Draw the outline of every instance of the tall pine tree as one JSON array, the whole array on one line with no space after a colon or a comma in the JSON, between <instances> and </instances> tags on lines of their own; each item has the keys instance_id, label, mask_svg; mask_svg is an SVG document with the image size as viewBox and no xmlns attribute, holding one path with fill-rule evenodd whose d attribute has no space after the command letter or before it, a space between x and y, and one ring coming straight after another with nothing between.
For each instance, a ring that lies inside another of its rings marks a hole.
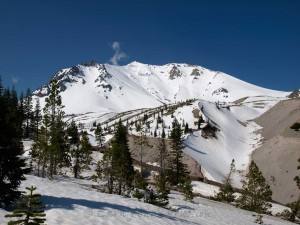
<instances>
[{"instance_id":1,"label":"tall pine tree","mask_svg":"<svg viewBox=\"0 0 300 225\"><path fill-rule=\"evenodd\" d=\"M230 164L230 169L228 174L226 177L223 181L222 185L221 185L219 193L216 194L215 199L219 201L230 203L234 201L235 200L234 191L232 185L232 177L235 172L235 162L233 158L231 165Z\"/></svg>"},{"instance_id":2,"label":"tall pine tree","mask_svg":"<svg viewBox=\"0 0 300 225\"><path fill-rule=\"evenodd\" d=\"M182 132L181 127L177 119L175 118L172 124L172 129L170 137L171 139L171 148L169 160L168 165L168 178L170 183L174 185L176 185L184 182L184 180L187 174L186 165L182 162L183 152L183 148L181 136L182 136Z\"/></svg>"},{"instance_id":3,"label":"tall pine tree","mask_svg":"<svg viewBox=\"0 0 300 225\"><path fill-rule=\"evenodd\" d=\"M250 164L249 166L249 170L246 176L246 180L244 181L243 182L243 187L242 194L237 201L237 206L243 209L244 209L256 212L259 214L262 213L267 213L269 208L271 207L271 203L267 202L272 200L272 192L269 185L267 185L266 181L261 172L253 160Z\"/></svg>"},{"instance_id":4,"label":"tall pine tree","mask_svg":"<svg viewBox=\"0 0 300 225\"><path fill-rule=\"evenodd\" d=\"M134 175L133 160L129 149L127 135L127 130L120 120L117 125L115 135L111 143L112 148L105 152L102 160L98 162L96 173L95 177L100 179L106 181L105 187L107 187L107 191L110 193L115 193L121 195L126 195L126 192L132 187L133 183Z\"/></svg>"},{"instance_id":5,"label":"tall pine tree","mask_svg":"<svg viewBox=\"0 0 300 225\"><path fill-rule=\"evenodd\" d=\"M21 141L22 135L22 114L20 111L20 107L18 103L17 93L14 88L11 92L9 89L4 90L3 88L1 78L0 81L0 157L0 207L6 207L20 196L20 191L17 190L22 180L25 180L24 174L28 173L29 169L26 166L25 160L21 157L23 153L23 146Z\"/></svg>"}]
</instances>

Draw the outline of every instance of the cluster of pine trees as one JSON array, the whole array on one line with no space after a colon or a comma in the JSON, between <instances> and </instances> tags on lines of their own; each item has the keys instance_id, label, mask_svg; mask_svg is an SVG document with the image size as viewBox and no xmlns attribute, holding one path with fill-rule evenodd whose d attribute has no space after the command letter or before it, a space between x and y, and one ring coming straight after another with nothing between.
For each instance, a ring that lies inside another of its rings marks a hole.
<instances>
[{"instance_id":1,"label":"cluster of pine trees","mask_svg":"<svg viewBox=\"0 0 300 225\"><path fill-rule=\"evenodd\" d=\"M69 125L64 120L64 114L62 100L60 95L59 84L56 79L52 79L50 85L50 93L45 102L45 106L43 109L43 115L41 118L41 126L37 129L38 133L34 138L31 155L35 163L38 176L44 177L47 175L51 180L57 174L59 169L63 167L71 167L75 178L78 178L82 169L87 168L91 161L92 148L86 132L79 132L76 124L73 120Z\"/></svg>"},{"instance_id":2,"label":"cluster of pine trees","mask_svg":"<svg viewBox=\"0 0 300 225\"><path fill-rule=\"evenodd\" d=\"M170 152L167 149L167 141L163 138L161 139L158 147L160 162L160 169L159 173L155 178L155 186L148 184L144 170L143 163L144 165L143 158L144 154L143 149L146 147L152 147L145 136L144 127L141 127L140 131L140 135L135 142L136 147L139 155L141 168L140 172L138 171L134 171L132 162L133 160L128 146L127 129L120 120L117 126L115 134L110 147L104 154L102 160L98 162L95 177L96 180L100 180L102 182L100 190L109 193L113 193L127 196L131 194L139 199L144 199L145 202L162 206L168 204L168 195L170 187L175 187L183 191L187 200L192 200L193 196L191 183L185 165L182 160L183 155L182 134L181 126L175 117L173 122L173 126L169 141L171 148Z\"/></svg>"},{"instance_id":3,"label":"cluster of pine trees","mask_svg":"<svg viewBox=\"0 0 300 225\"><path fill-rule=\"evenodd\" d=\"M23 110L18 97L15 89L10 90L9 88L5 89L3 88L1 78L0 81L0 157L0 207L6 207L14 201L20 196L20 192L17 190L22 180L26 180L25 179L24 175L30 171L26 166L25 160L21 157L23 153L23 146L21 140L22 140L23 132L22 126L23 124Z\"/></svg>"}]
</instances>

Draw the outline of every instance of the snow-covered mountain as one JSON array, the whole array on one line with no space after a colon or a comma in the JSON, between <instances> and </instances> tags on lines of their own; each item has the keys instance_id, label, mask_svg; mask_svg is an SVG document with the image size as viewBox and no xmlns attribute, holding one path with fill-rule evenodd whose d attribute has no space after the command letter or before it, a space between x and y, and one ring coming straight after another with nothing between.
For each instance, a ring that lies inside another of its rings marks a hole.
<instances>
[{"instance_id":1,"label":"snow-covered mountain","mask_svg":"<svg viewBox=\"0 0 300 225\"><path fill-rule=\"evenodd\" d=\"M62 99L67 114L76 114L90 112L119 112L142 108L149 108L156 107L164 103L170 103L195 98L209 101L230 102L246 97L257 96L270 96L278 98L286 97L289 93L265 89L242 81L224 73L207 69L200 66L184 64L173 63L161 66L151 65L134 62L124 66L117 66L106 64L98 64L93 61L89 63L80 64L68 69L62 69L53 76L60 81ZM34 95L41 98L41 104L49 92L48 83L34 92Z\"/></svg>"},{"instance_id":2,"label":"snow-covered mountain","mask_svg":"<svg viewBox=\"0 0 300 225\"><path fill-rule=\"evenodd\" d=\"M235 187L240 187L240 181L248 165L252 152L260 146L262 137L258 133L260 126L250 121L259 116L281 100L285 99L292 93L270 90L247 83L224 73L206 69L200 66L174 63L161 66L151 65L134 62L124 66L115 66L107 64L98 64L94 62L90 62L59 71L54 77L60 81L62 101L69 119L73 119L82 125L83 129L90 133L91 142L95 143L91 129L94 123L99 123L104 127L113 127L115 123L121 119L125 123L129 124L130 134L137 134L134 124L146 113L148 114L148 135L153 137L155 131L159 137L163 129L168 134L175 116L182 124L188 123L193 132L185 137L185 152L192 157L200 164L205 177L221 183L228 171L231 160L235 159L238 173L234 181ZM176 106L177 103L188 99L196 99L190 103L176 107L173 111L169 109L160 114L164 122L163 124L157 124L155 115L161 112L163 104ZM198 130L197 122L200 116L205 120L203 127L209 125L216 130L213 138L202 134L203 130ZM34 92L34 98L40 97L42 106L49 91L49 85L47 84Z\"/></svg>"}]
</instances>

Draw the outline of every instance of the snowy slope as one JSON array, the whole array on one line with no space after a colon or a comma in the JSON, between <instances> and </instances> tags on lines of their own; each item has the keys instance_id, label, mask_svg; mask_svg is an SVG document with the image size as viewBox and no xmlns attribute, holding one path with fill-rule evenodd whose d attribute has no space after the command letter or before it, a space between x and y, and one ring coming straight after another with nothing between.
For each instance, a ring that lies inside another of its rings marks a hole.
<instances>
[{"instance_id":1,"label":"snowy slope","mask_svg":"<svg viewBox=\"0 0 300 225\"><path fill-rule=\"evenodd\" d=\"M135 109L156 107L164 103L169 103L193 98L211 101L230 102L249 96L271 96L275 98L284 98L291 93L269 90L247 83L221 72L212 71L199 66L184 64L176 64L174 63L161 66L142 64L137 62L133 62L125 66L115 66L107 64L99 64L93 62L82 64L59 71L54 77L60 81L63 102L67 114L75 114L91 112L120 112ZM34 92L34 95L41 98L41 104L49 92L49 86L45 85Z\"/></svg>"},{"instance_id":2,"label":"snowy slope","mask_svg":"<svg viewBox=\"0 0 300 225\"><path fill-rule=\"evenodd\" d=\"M183 200L183 196L177 193L170 194L170 206L173 210L161 208L132 199L124 198L120 196L101 193L91 188L91 181L58 177L53 181L32 176L26 176L27 180L21 183L21 190L25 190L25 187L33 185L37 187L37 192L41 194L45 205L46 223L53 225L105 224L109 225L124 224L136 225L140 224L144 225L157 224L163 225L178 224L221 225L225 224L236 225L254 225L255 216L254 218L251 212L238 209L232 206L200 198L196 198L194 203L190 203ZM263 221L267 224L277 225L292 224L271 216L264 215ZM6 224L9 220L3 216L9 213L0 208L0 224Z\"/></svg>"},{"instance_id":3,"label":"snowy slope","mask_svg":"<svg viewBox=\"0 0 300 225\"><path fill-rule=\"evenodd\" d=\"M215 106L217 105L203 101L199 101L199 106L202 110L203 116L208 122L217 128L216 137L212 137L208 138L201 135L201 131L196 131L191 135L189 135L185 141L186 148L183 150L202 165L204 174L208 179L222 182L229 170L232 159L236 160L235 161L237 172L234 180L235 186L240 187L240 182L241 177L239 173L244 171L248 165L252 151L259 145L260 135L255 132L260 127L253 122L248 121L249 118L255 117L255 115L260 114L258 110L244 106L231 106L229 109Z\"/></svg>"},{"instance_id":4,"label":"snowy slope","mask_svg":"<svg viewBox=\"0 0 300 225\"><path fill-rule=\"evenodd\" d=\"M94 122L99 123L103 126L112 126L121 119L125 122L133 123L141 118L145 112L150 113L163 104L171 104L189 99L200 99L191 105L185 105L175 110L174 115L181 123L188 123L190 128L197 129L192 110L204 108L202 116L217 126L216 138L206 138L201 136L201 131L196 131L186 137L184 151L195 159L202 167L205 176L209 179L221 182L228 172L231 160L235 159L238 172L235 181L235 186L240 186L241 175L247 167L252 151L260 145L260 137L256 132L260 127L250 121L263 113L279 101L286 98L290 93L265 89L245 82L223 73L206 69L200 66L174 63L161 66L144 64L133 62L124 66L117 66L106 64L99 64L92 62L59 71L54 77L60 81L62 101L65 106L64 110L70 115L67 119L74 119L77 123L81 123L86 130L92 135L91 127ZM156 131L159 137L164 126L167 135L171 129L173 119L171 114L163 115L164 124L156 124L155 114L148 119L149 124L148 135ZM39 97L42 105L49 91L49 86L45 85L34 92L35 98ZM131 125L129 133L136 135L135 126ZM224 107L216 107L216 103Z\"/></svg>"}]
</instances>

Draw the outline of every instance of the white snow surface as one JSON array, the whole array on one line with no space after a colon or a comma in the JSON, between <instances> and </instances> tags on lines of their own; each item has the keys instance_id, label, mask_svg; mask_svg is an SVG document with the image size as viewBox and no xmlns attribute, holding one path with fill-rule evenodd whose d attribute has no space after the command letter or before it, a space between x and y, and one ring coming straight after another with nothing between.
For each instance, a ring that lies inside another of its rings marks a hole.
<instances>
[{"instance_id":1,"label":"white snow surface","mask_svg":"<svg viewBox=\"0 0 300 225\"><path fill-rule=\"evenodd\" d=\"M163 103L169 103L193 98L211 101L231 102L244 97L259 96L271 96L274 98L285 98L289 93L285 92L275 91L259 87L242 81L224 73L216 71L212 71L199 66L184 64L173 63L161 66L144 64L136 62L133 62L125 66L117 66L106 64L80 65L59 71L55 76L60 81L63 88L61 94L66 114L77 114L91 112L102 112L103 114L111 112L122 112L134 109L157 107ZM46 94L48 93L49 85L45 85L33 93L37 96L41 95L41 105L43 106Z\"/></svg>"},{"instance_id":2,"label":"white snow surface","mask_svg":"<svg viewBox=\"0 0 300 225\"><path fill-rule=\"evenodd\" d=\"M241 179L240 173L246 169L249 162L250 156L253 150L258 147L261 136L256 132L260 127L253 122L246 120L260 113L253 109L246 106L240 106L230 107L230 109L220 107L214 103L210 103L206 101L199 101L199 107L202 111L207 121L218 129L216 133L216 137L204 137L201 135L201 131L195 131L185 139L185 153L191 156L201 165L204 176L211 180L221 182L229 172L229 169L232 159L234 159L237 172L235 177L233 177L234 186L241 187L240 179ZM241 118L244 120L237 120Z\"/></svg>"},{"instance_id":3,"label":"white snow surface","mask_svg":"<svg viewBox=\"0 0 300 225\"><path fill-rule=\"evenodd\" d=\"M110 225L123 224L138 225L157 224L164 225L177 224L222 225L226 224L235 225L254 225L255 217L252 216L253 213L238 209L232 206L200 198L195 198L195 203L185 202L181 194L173 192L169 195L170 199L169 209L162 208L141 202L135 199L126 198L116 195L111 195L98 192L91 188L91 181L61 177L57 177L52 181L34 176L28 175L26 181L22 182L20 189L25 191L25 187L33 185L38 188L36 192L42 194L42 199L46 207L45 209L47 224L56 225L82 225L105 224ZM264 215L263 219L266 224L279 225L292 224L274 217ZM5 224L10 220L3 217L10 212L0 208L0 223Z\"/></svg>"}]
</instances>

